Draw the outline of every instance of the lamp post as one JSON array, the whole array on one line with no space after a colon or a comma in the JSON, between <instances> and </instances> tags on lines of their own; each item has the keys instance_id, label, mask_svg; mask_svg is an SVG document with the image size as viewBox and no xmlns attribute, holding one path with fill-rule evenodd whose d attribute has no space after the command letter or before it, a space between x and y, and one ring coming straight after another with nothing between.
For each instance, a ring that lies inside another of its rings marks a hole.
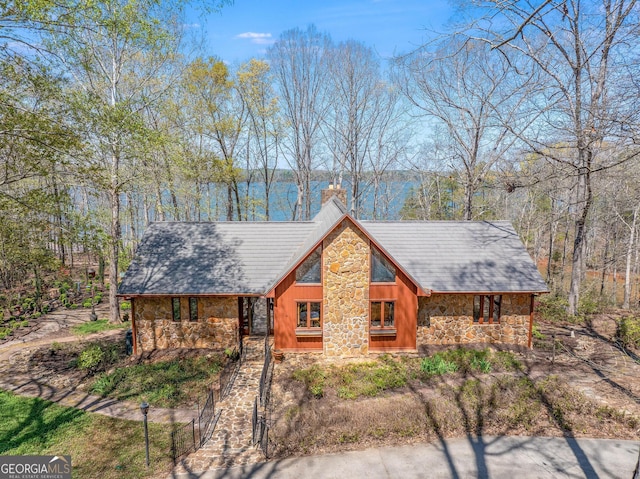
<instances>
[{"instance_id":1,"label":"lamp post","mask_svg":"<svg viewBox=\"0 0 640 479\"><path fill-rule=\"evenodd\" d=\"M150 464L149 455L149 440L148 433L147 416L149 409L149 404L144 400L140 405L140 409L143 415L143 419L145 436L146 461L147 468Z\"/></svg>"}]
</instances>

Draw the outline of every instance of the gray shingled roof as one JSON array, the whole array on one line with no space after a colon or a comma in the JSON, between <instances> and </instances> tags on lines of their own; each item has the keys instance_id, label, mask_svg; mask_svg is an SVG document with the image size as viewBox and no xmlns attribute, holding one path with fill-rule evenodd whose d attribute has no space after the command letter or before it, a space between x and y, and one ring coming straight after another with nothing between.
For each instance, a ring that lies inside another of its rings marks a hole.
<instances>
[{"instance_id":1,"label":"gray shingled roof","mask_svg":"<svg viewBox=\"0 0 640 479\"><path fill-rule=\"evenodd\" d=\"M312 222L264 222L154 223L149 226L140 244L136 255L119 288L120 295L154 294L158 295L217 294L266 294L347 214L345 207L334 197L325 204ZM544 292L548 289L510 223L506 222L447 222L397 221L393 222L353 221L363 228L422 289L437 292Z\"/></svg>"},{"instance_id":2,"label":"gray shingled roof","mask_svg":"<svg viewBox=\"0 0 640 479\"><path fill-rule=\"evenodd\" d=\"M281 272L283 265L288 264L292 256L317 225L312 222L218 222L200 223L160 222L149 225L139 246L134 260L127 271L119 288L119 294L127 295L150 294L263 294Z\"/></svg>"},{"instance_id":3,"label":"gray shingled roof","mask_svg":"<svg viewBox=\"0 0 640 479\"><path fill-rule=\"evenodd\" d=\"M547 292L548 288L511 224L505 221L483 222L459 221L394 221L390 222L362 221L361 225L423 288L438 292Z\"/></svg>"}]
</instances>

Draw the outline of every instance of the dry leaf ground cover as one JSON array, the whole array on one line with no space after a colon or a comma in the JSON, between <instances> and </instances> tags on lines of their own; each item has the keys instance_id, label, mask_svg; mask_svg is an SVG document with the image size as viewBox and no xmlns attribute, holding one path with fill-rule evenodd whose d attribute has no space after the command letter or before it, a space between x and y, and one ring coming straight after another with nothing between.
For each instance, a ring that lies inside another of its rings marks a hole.
<instances>
[{"instance_id":1,"label":"dry leaf ground cover","mask_svg":"<svg viewBox=\"0 0 640 479\"><path fill-rule=\"evenodd\" d=\"M443 351L424 358L382 356L374 360L350 362L327 362L320 359L291 355L277 366L272 389L270 442L272 453L277 457L361 448L370 446L432 441L438 438L471 435L533 435L636 439L640 434L640 401L634 388L640 373L640 365L631 358L624 359L625 367L610 368L604 361L602 345L607 342L581 330L573 339L570 332L576 325L552 326L560 345L552 364L549 351L513 352L488 349L458 349ZM560 332L567 337L564 345ZM621 361L619 351L614 361ZM552 331L542 327L545 334Z\"/></svg>"}]
</instances>

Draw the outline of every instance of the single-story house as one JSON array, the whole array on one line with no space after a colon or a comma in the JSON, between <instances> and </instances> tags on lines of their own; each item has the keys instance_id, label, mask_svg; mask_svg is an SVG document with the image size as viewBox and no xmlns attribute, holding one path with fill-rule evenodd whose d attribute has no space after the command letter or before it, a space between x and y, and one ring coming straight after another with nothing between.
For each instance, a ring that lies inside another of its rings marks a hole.
<instances>
[{"instance_id":1,"label":"single-story house","mask_svg":"<svg viewBox=\"0 0 640 479\"><path fill-rule=\"evenodd\" d=\"M502 343L531 347L534 297L549 290L511 224L503 221L357 221L346 211L344 189L323 190L323 205L312 221L288 222L158 222L148 226L134 259L119 287L119 295L131 300L135 353L162 348L233 348L244 334L273 334L276 351L321 351L327 356L358 356L380 351L415 351L429 344L456 345L467 343Z\"/></svg>"}]
</instances>

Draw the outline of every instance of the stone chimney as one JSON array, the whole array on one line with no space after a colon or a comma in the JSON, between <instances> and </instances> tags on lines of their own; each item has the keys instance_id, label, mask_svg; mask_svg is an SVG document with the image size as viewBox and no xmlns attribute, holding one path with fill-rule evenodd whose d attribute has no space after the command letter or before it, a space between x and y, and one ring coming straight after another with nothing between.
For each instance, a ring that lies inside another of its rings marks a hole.
<instances>
[{"instance_id":1,"label":"stone chimney","mask_svg":"<svg viewBox=\"0 0 640 479\"><path fill-rule=\"evenodd\" d=\"M328 189L321 190L321 204L324 205L331 197L336 196L339 201L346 207L347 203L347 193L345 189L341 188L341 184L334 187L334 185L330 183Z\"/></svg>"}]
</instances>

